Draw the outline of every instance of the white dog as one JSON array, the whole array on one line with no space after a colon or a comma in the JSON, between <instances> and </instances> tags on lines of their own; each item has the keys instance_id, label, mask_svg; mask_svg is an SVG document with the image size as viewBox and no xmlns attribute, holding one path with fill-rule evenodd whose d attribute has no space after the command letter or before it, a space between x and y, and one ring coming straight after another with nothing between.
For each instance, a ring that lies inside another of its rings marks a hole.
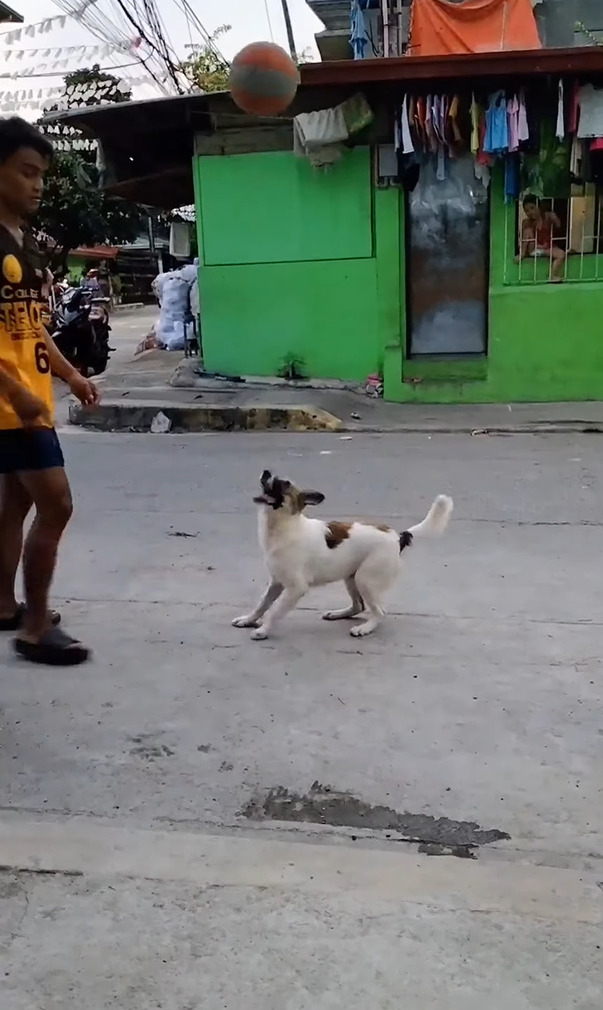
<instances>
[{"instance_id":1,"label":"white dog","mask_svg":"<svg viewBox=\"0 0 603 1010\"><path fill-rule=\"evenodd\" d=\"M447 527L453 508L453 499L443 495L437 497L424 520L401 534L388 526L367 521L343 522L312 519L304 515L305 506L322 504L325 496L320 492L298 489L289 481L278 478L266 470L261 477L261 494L253 500L259 505L259 543L264 553L271 580L261 600L252 612L233 621L235 627L255 629L251 637L255 640L266 639L278 621L297 605L309 588L343 580L351 598L351 604L344 609L324 613L323 619L331 621L359 617L368 611L363 623L351 628L353 637L366 636L375 630L385 615L382 605L383 595L394 583L400 571L400 554L416 537L441 535Z\"/></svg>"}]
</instances>

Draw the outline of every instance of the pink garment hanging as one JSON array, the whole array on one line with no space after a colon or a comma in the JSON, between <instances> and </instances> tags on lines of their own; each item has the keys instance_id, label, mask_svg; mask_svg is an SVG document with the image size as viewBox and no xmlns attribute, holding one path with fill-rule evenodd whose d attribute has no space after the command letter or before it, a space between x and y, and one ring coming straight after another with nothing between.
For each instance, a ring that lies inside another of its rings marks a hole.
<instances>
[{"instance_id":1,"label":"pink garment hanging","mask_svg":"<svg viewBox=\"0 0 603 1010\"><path fill-rule=\"evenodd\" d=\"M530 135L528 123L527 110L525 102L525 94L522 88L519 95L518 133L518 138L520 143L528 141L530 139Z\"/></svg>"},{"instance_id":2,"label":"pink garment hanging","mask_svg":"<svg viewBox=\"0 0 603 1010\"><path fill-rule=\"evenodd\" d=\"M509 139L509 153L517 152L519 148L519 102L516 95L507 102L508 131Z\"/></svg>"}]
</instances>

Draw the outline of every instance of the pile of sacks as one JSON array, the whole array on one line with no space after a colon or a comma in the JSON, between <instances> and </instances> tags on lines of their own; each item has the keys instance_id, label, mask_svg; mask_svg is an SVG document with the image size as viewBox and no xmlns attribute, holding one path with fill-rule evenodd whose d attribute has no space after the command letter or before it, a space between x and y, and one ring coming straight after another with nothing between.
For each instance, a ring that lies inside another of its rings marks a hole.
<instances>
[{"instance_id":1,"label":"pile of sacks","mask_svg":"<svg viewBox=\"0 0 603 1010\"><path fill-rule=\"evenodd\" d=\"M160 304L160 318L156 329L157 345L170 350L184 350L185 340L194 337L193 319L197 320L199 314L198 259L193 263L176 270L160 274L153 281L153 290Z\"/></svg>"}]
</instances>

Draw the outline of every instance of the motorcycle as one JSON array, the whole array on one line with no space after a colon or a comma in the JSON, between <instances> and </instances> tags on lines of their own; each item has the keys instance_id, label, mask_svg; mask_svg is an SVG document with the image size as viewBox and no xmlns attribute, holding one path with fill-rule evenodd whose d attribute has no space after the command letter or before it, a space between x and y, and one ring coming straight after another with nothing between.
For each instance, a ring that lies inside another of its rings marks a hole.
<instances>
[{"instance_id":1,"label":"motorcycle","mask_svg":"<svg viewBox=\"0 0 603 1010\"><path fill-rule=\"evenodd\" d=\"M52 335L55 343L65 358L86 377L102 374L106 369L112 349L109 345L111 327L109 323L109 298L95 296L86 288L70 288L51 306L52 316L55 323Z\"/></svg>"}]
</instances>

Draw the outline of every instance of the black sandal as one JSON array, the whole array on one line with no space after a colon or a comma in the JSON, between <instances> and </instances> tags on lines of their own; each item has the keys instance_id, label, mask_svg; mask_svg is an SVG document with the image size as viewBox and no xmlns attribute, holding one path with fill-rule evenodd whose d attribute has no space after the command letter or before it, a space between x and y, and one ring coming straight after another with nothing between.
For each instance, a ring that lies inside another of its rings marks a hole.
<instances>
[{"instance_id":1,"label":"black sandal","mask_svg":"<svg viewBox=\"0 0 603 1010\"><path fill-rule=\"evenodd\" d=\"M20 602L12 618L0 618L0 633L5 632L17 632L22 626L26 611L26 605ZM50 616L52 626L55 627L59 625L61 621L61 615L55 611L51 611Z\"/></svg>"},{"instance_id":2,"label":"black sandal","mask_svg":"<svg viewBox=\"0 0 603 1010\"><path fill-rule=\"evenodd\" d=\"M90 657L90 650L68 635L58 627L54 627L45 632L36 644L17 638L14 643L17 654L29 662L52 666L74 666L84 664Z\"/></svg>"}]
</instances>

